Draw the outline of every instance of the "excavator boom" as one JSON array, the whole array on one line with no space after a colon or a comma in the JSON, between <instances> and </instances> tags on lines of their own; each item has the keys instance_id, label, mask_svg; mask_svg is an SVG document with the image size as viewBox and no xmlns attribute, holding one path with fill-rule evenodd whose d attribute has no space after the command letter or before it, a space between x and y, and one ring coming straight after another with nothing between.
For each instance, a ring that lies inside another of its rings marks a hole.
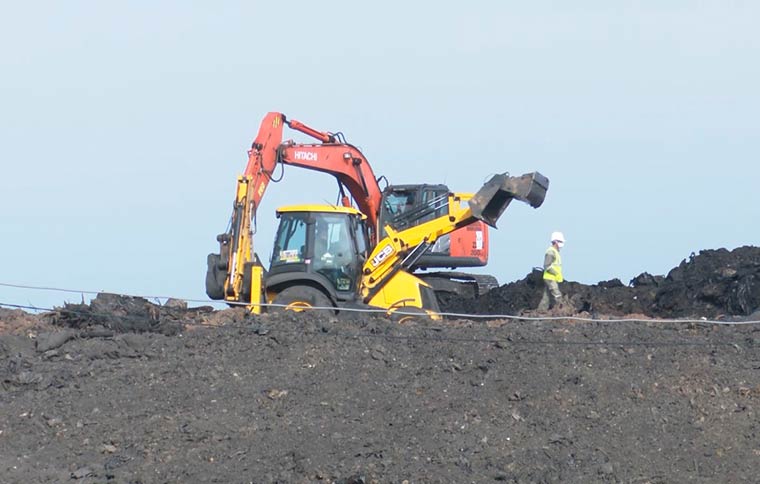
<instances>
[{"instance_id":1,"label":"excavator boom","mask_svg":"<svg viewBox=\"0 0 760 484\"><path fill-rule=\"evenodd\" d=\"M374 242L374 228L377 223L382 194L375 175L370 165L359 149L348 143L299 144L289 141L281 145L279 152L279 159L282 163L334 175L339 183L347 188L357 206L367 217L369 226L373 228L372 238ZM347 206L351 206L350 202L344 199L343 204Z\"/></svg>"}]
</instances>

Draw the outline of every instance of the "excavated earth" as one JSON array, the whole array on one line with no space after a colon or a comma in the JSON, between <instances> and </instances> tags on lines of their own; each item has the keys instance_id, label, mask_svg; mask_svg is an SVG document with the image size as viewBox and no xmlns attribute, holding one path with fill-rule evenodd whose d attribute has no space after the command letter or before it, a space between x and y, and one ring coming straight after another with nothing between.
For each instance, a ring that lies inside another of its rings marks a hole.
<instances>
[{"instance_id":1,"label":"excavated earth","mask_svg":"<svg viewBox=\"0 0 760 484\"><path fill-rule=\"evenodd\" d=\"M397 325L380 316L276 313L253 317L243 309L186 308L179 300L158 306L143 299L101 294L87 304L68 304L44 315L0 308L0 483L162 483L166 482L271 483L459 483L478 482L537 483L710 483L757 482L760 459L760 326L753 324L760 316L760 247L744 247L733 250L707 250L694 255L664 276L640 275L627 285L615 280L588 286L571 282L561 284L568 301L546 314L535 313L541 288L540 274L530 274L474 300L450 298L442 304L447 312L480 315L467 318L454 316L437 323Z\"/></svg>"}]
</instances>

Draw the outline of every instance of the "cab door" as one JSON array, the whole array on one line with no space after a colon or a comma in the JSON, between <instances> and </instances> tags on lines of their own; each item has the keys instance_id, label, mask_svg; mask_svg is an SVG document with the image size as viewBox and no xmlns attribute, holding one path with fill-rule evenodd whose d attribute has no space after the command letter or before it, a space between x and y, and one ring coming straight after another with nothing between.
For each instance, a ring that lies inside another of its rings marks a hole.
<instances>
[{"instance_id":1,"label":"cab door","mask_svg":"<svg viewBox=\"0 0 760 484\"><path fill-rule=\"evenodd\" d=\"M366 255L366 240L363 235L358 241L355 222L356 217L345 213L314 213L314 219L309 228L311 249L307 263L311 265L311 271L320 274L329 280L341 300L353 299L356 293L361 269L362 252L358 242L362 242L362 249Z\"/></svg>"}]
</instances>

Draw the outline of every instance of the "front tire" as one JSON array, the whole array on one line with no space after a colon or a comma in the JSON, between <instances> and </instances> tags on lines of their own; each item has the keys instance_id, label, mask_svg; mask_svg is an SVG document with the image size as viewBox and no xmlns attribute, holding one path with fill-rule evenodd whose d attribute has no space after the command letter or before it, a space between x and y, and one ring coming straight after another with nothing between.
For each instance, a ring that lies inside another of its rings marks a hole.
<instances>
[{"instance_id":1,"label":"front tire","mask_svg":"<svg viewBox=\"0 0 760 484\"><path fill-rule=\"evenodd\" d=\"M276 295L273 301L274 304L283 305L274 307L274 311L289 311L302 312L307 311L328 314L335 314L334 306L329 297L319 290L310 286L291 286Z\"/></svg>"}]
</instances>

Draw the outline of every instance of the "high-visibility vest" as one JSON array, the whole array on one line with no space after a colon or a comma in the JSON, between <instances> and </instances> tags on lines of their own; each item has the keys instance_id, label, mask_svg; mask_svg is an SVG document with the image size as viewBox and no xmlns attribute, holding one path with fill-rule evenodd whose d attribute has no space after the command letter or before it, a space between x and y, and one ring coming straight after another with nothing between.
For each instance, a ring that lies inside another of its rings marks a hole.
<instances>
[{"instance_id":1,"label":"high-visibility vest","mask_svg":"<svg viewBox=\"0 0 760 484\"><path fill-rule=\"evenodd\" d=\"M543 279L549 280L553 280L557 282L563 282L562 267L561 259L559 251L553 246L551 246L547 249L546 254L553 253L554 257L554 261L543 273ZM548 271L549 269L553 269L554 275Z\"/></svg>"}]
</instances>

